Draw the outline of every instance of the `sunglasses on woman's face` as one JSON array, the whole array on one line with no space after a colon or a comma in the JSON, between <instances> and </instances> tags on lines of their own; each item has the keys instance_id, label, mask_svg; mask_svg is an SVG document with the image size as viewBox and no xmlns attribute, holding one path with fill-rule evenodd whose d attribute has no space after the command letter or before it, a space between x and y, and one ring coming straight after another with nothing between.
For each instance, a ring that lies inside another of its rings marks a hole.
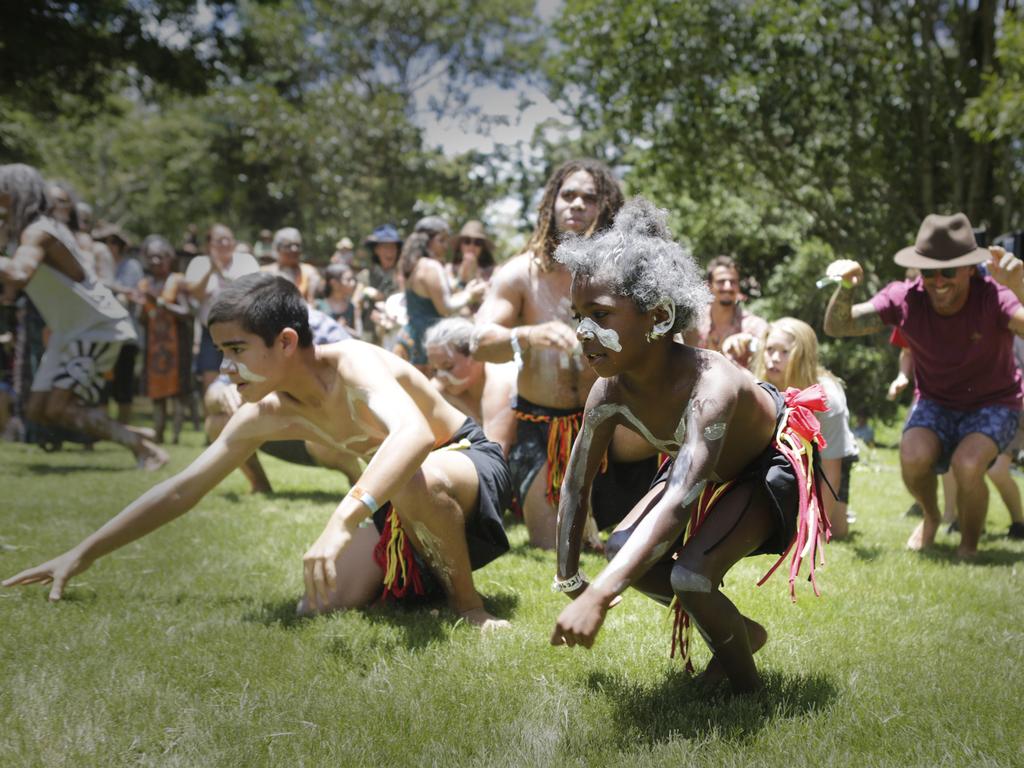
<instances>
[{"instance_id":1,"label":"sunglasses on woman's face","mask_svg":"<svg viewBox=\"0 0 1024 768\"><path fill-rule=\"evenodd\" d=\"M952 279L957 276L958 268L956 267L945 267L947 268L931 269L920 269L921 274L924 279L932 279L938 275L940 275L946 279Z\"/></svg>"},{"instance_id":2,"label":"sunglasses on woman's face","mask_svg":"<svg viewBox=\"0 0 1024 768\"><path fill-rule=\"evenodd\" d=\"M486 240L479 238L470 238L466 237L468 238L463 238L463 243L473 245L481 248L485 246Z\"/></svg>"}]
</instances>

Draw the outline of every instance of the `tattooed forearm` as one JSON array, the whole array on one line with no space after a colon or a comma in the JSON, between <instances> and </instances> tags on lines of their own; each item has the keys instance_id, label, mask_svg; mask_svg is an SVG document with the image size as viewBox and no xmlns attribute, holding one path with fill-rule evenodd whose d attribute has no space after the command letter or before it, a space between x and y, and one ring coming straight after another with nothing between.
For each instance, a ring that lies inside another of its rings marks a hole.
<instances>
[{"instance_id":1,"label":"tattooed forearm","mask_svg":"<svg viewBox=\"0 0 1024 768\"><path fill-rule=\"evenodd\" d=\"M866 335L880 331L884 328L884 324L873 305L869 302L853 305L853 290L842 286L837 289L832 298L827 309L824 322L824 330L828 335L836 337Z\"/></svg>"}]
</instances>

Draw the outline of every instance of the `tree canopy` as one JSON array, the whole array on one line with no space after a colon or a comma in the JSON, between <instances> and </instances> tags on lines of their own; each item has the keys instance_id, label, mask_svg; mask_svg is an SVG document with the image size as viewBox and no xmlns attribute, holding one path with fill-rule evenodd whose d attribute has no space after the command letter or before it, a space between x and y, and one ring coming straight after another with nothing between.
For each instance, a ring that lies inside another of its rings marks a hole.
<instances>
[{"instance_id":1,"label":"tree canopy","mask_svg":"<svg viewBox=\"0 0 1024 768\"><path fill-rule=\"evenodd\" d=\"M188 224L223 220L249 238L260 228L292 224L304 230L313 258L323 258L341 234L357 240L385 220L402 227L426 213L444 213L454 222L479 217L490 202L512 195L528 208L550 168L573 154L600 156L621 171L628 188L670 210L675 231L702 261L722 252L735 254L764 294L756 305L769 317L794 314L819 327L827 296L812 286L830 259L849 256L866 264L870 289L901 275L890 255L910 241L925 214L961 210L990 235L1023 228L1024 26L1014 0L917 0L566 0L548 24L537 18L534 0L402 0L109 0L93 3L26 0L5 10L0 41L0 162L26 161L72 183L104 215L140 234L159 231L173 238ZM524 81L539 84L573 117L568 124L540 126L532 143L447 157L423 138L427 120L457 115L484 131L496 118L469 98L482 85L513 86ZM882 397L895 360L883 337L859 343L823 341L827 361L855 393L852 401L874 413L887 412Z\"/></svg>"}]
</instances>

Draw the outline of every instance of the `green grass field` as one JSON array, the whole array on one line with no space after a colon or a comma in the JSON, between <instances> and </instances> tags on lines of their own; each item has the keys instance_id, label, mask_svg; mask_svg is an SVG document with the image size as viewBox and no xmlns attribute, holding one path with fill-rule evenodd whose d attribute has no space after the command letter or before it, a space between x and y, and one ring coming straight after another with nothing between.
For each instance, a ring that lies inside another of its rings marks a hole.
<instances>
[{"instance_id":1,"label":"green grass field","mask_svg":"<svg viewBox=\"0 0 1024 768\"><path fill-rule=\"evenodd\" d=\"M900 516L910 501L901 484L893 450L877 449L864 456L853 476L854 538L828 547L820 600L803 583L792 605L781 573L760 589L753 585L772 558L749 558L730 572L725 589L741 609L766 625L771 639L757 658L767 685L763 694L739 699L720 694L708 700L667 655L671 625L667 612L636 593L611 611L594 650L552 648L547 639L564 598L549 591L554 555L528 549L523 527L511 527L512 552L475 574L490 609L514 622L508 632L483 637L442 610L415 613L379 608L306 620L295 620L292 610L302 586L301 556L346 488L340 475L264 460L278 494L268 498L250 496L237 472L182 520L112 555L73 582L63 603L48 605L42 586L0 592L0 766L83 766L464 766L1024 766L1024 543L1006 540L1007 513L995 495L979 562L965 566L951 560L956 538L942 533L935 551L917 556L902 549L914 523ZM184 466L199 449L200 437L190 432L169 466L155 476L133 471L124 449L102 444L91 454L74 447L51 456L31 446L0 444L0 572L5 577L65 550L152 484ZM708 652L698 638L694 661L702 668ZM594 574L601 564L591 556L583 565Z\"/></svg>"}]
</instances>

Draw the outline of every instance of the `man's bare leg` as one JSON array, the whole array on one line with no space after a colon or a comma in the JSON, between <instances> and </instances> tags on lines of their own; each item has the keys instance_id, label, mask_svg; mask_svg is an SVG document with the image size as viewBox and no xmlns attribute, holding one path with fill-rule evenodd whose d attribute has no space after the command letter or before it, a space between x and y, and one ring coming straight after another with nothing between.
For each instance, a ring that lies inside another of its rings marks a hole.
<instances>
[{"instance_id":1,"label":"man's bare leg","mask_svg":"<svg viewBox=\"0 0 1024 768\"><path fill-rule=\"evenodd\" d=\"M117 415L115 419L123 425L129 425L132 419L133 413L133 407L132 403L116 403L116 409Z\"/></svg>"},{"instance_id":2,"label":"man's bare leg","mask_svg":"<svg viewBox=\"0 0 1024 768\"><path fill-rule=\"evenodd\" d=\"M119 443L133 452L140 468L152 471L162 467L169 459L168 454L152 442L136 432L113 420L100 410L87 408L77 401L70 390L55 389L44 392L33 392L29 401L28 408L31 418L42 423L78 431L98 440L108 440Z\"/></svg>"},{"instance_id":3,"label":"man's bare leg","mask_svg":"<svg viewBox=\"0 0 1024 768\"><path fill-rule=\"evenodd\" d=\"M167 412L167 398L152 399L153 409L155 438L155 442L159 444L163 444L165 435Z\"/></svg>"},{"instance_id":4,"label":"man's bare leg","mask_svg":"<svg viewBox=\"0 0 1024 768\"><path fill-rule=\"evenodd\" d=\"M556 530L557 510L547 499L547 485L546 468L542 467L533 480L523 502L523 516L528 532L530 545L545 550L554 550L556 543ZM584 547L590 551L604 552L604 545L601 541L598 530L592 516L588 515L584 531Z\"/></svg>"},{"instance_id":5,"label":"man's bare leg","mask_svg":"<svg viewBox=\"0 0 1024 768\"><path fill-rule=\"evenodd\" d=\"M327 447L318 443L306 442L306 448L311 457L322 467L336 470L345 475L351 487L356 482L363 472L363 468L356 457L351 454Z\"/></svg>"},{"instance_id":6,"label":"man's bare leg","mask_svg":"<svg viewBox=\"0 0 1024 768\"><path fill-rule=\"evenodd\" d=\"M916 551L920 551L933 545L940 521L937 497L937 485L934 473L934 465L941 453L941 445L937 435L929 429L914 427L904 432L900 444L900 457L902 476L906 487L921 507L923 515L922 521L914 530L907 542L907 548Z\"/></svg>"},{"instance_id":7,"label":"man's bare leg","mask_svg":"<svg viewBox=\"0 0 1024 768\"><path fill-rule=\"evenodd\" d=\"M978 543L984 527L988 502L988 490L985 480L985 474L990 463L997 457L998 447L992 439L979 433L970 433L960 442L953 454L951 468L956 478L957 486L957 504L961 533L961 542L957 550L957 556L961 558L974 558L977 554Z\"/></svg>"},{"instance_id":8,"label":"man's bare leg","mask_svg":"<svg viewBox=\"0 0 1024 768\"><path fill-rule=\"evenodd\" d=\"M173 415L172 430L172 441L176 446L180 441L180 436L184 422L185 414L185 409L187 405L187 396L180 395L172 398Z\"/></svg>"},{"instance_id":9,"label":"man's bare leg","mask_svg":"<svg viewBox=\"0 0 1024 768\"><path fill-rule=\"evenodd\" d=\"M522 500L524 521L528 532L530 545L545 550L551 550L555 548L556 538L556 519L557 511L548 501L546 497L546 469L542 466L534 478L527 492L526 497Z\"/></svg>"},{"instance_id":10,"label":"man's bare leg","mask_svg":"<svg viewBox=\"0 0 1024 768\"><path fill-rule=\"evenodd\" d=\"M413 546L426 560L444 587L452 608L461 618L485 631L509 626L509 622L496 618L485 610L482 599L475 588L465 534L465 511L475 509L479 490L479 483L475 467L470 459L458 451L442 450L430 454L420 470L392 501Z\"/></svg>"},{"instance_id":11,"label":"man's bare leg","mask_svg":"<svg viewBox=\"0 0 1024 768\"><path fill-rule=\"evenodd\" d=\"M252 493L268 494L272 493L272 486L258 458L254 452L239 468L248 481ZM208 440L212 443L222 431L228 420L228 415L218 412L212 412L205 418L205 429ZM209 399L206 403L208 411L212 410Z\"/></svg>"},{"instance_id":12,"label":"man's bare leg","mask_svg":"<svg viewBox=\"0 0 1024 768\"><path fill-rule=\"evenodd\" d=\"M1007 508L1010 517L1011 523L1024 524L1024 511L1020 491L1010 472L1012 461L1010 454L1001 453L997 459L995 464L989 468L987 474L997 489L1004 504Z\"/></svg>"},{"instance_id":13,"label":"man's bare leg","mask_svg":"<svg viewBox=\"0 0 1024 768\"><path fill-rule=\"evenodd\" d=\"M957 489L955 477L953 471L948 471L941 476L943 492L943 503L942 524L947 525L958 521L958 516L956 500L957 496Z\"/></svg>"}]
</instances>

